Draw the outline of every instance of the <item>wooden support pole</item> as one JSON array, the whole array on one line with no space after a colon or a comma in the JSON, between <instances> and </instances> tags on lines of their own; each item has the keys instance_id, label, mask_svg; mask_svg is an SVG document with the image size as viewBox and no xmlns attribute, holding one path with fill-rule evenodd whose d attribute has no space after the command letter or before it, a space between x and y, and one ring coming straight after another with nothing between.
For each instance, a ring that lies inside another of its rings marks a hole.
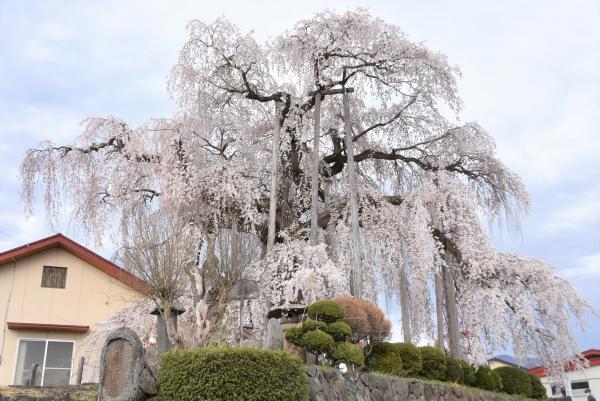
<instances>
[{"instance_id":1,"label":"wooden support pole","mask_svg":"<svg viewBox=\"0 0 600 401\"><path fill-rule=\"evenodd\" d=\"M320 156L319 152L320 132L320 118L321 96L321 92L315 92L314 125L314 133L312 159L311 184L312 197L311 208L310 246L311 244L313 246L317 244L318 232L318 200L319 178L319 170Z\"/></svg>"},{"instance_id":2,"label":"wooden support pole","mask_svg":"<svg viewBox=\"0 0 600 401\"><path fill-rule=\"evenodd\" d=\"M276 219L277 204L278 184L278 174L280 159L279 151L280 133L280 118L281 102L276 101L275 106L275 112L274 127L272 145L271 176L270 198L269 209L269 219L267 245L267 253L273 246L275 241Z\"/></svg>"},{"instance_id":3,"label":"wooden support pole","mask_svg":"<svg viewBox=\"0 0 600 401\"><path fill-rule=\"evenodd\" d=\"M412 343L410 326L409 301L408 286L406 269L407 267L407 262L404 262L403 266L401 266L400 273L400 297L402 320L402 325L403 337L404 343Z\"/></svg>"},{"instance_id":4,"label":"wooden support pole","mask_svg":"<svg viewBox=\"0 0 600 401\"><path fill-rule=\"evenodd\" d=\"M78 368L77 372L76 383L77 385L81 385L82 382L83 370L85 362L85 357L81 356L79 360Z\"/></svg>"},{"instance_id":5,"label":"wooden support pole","mask_svg":"<svg viewBox=\"0 0 600 401\"><path fill-rule=\"evenodd\" d=\"M351 286L351 295L357 298L362 298L362 256L359 232L358 199L356 175L353 146L353 141L351 128L350 113L348 94L349 90L343 90L343 107L345 140L349 178L350 195L351 217L352 239L352 263Z\"/></svg>"},{"instance_id":6,"label":"wooden support pole","mask_svg":"<svg viewBox=\"0 0 600 401\"><path fill-rule=\"evenodd\" d=\"M435 281L434 285L435 287L436 309L437 336L436 341L437 345L440 349L444 349L444 308L443 295L442 280L440 272L436 272L435 277Z\"/></svg>"},{"instance_id":7,"label":"wooden support pole","mask_svg":"<svg viewBox=\"0 0 600 401\"><path fill-rule=\"evenodd\" d=\"M456 294L453 270L452 261L450 253L447 249L445 252L445 258L446 266L442 267L443 275L444 290L446 305L446 313L448 329L448 336L449 348L452 358L459 359L463 358L462 348L460 343L459 326L458 312L456 300Z\"/></svg>"}]
</instances>

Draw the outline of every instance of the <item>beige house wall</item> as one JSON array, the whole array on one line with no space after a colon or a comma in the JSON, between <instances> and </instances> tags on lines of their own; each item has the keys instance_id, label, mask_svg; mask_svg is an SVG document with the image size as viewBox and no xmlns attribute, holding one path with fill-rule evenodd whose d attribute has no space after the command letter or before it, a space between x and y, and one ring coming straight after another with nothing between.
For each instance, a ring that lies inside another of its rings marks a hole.
<instances>
[{"instance_id":1,"label":"beige house wall","mask_svg":"<svg viewBox=\"0 0 600 401\"><path fill-rule=\"evenodd\" d=\"M500 367L509 366L513 366L515 365L510 365L497 360L491 360L487 362L490 369L495 369Z\"/></svg>"},{"instance_id":2,"label":"beige house wall","mask_svg":"<svg viewBox=\"0 0 600 401\"><path fill-rule=\"evenodd\" d=\"M90 326L90 330L96 323L109 319L117 312L139 301L142 297L138 292L63 249L55 247L16 261L16 267L12 263L0 266L0 386L13 384L18 339L52 339L70 341L75 341L75 349L71 372L73 384L79 358L78 345L86 334L50 331L14 330L8 329L6 323L11 322L46 324L79 325ZM45 266L67 267L66 285L64 289L41 288L42 272ZM87 361L92 364L98 361Z\"/></svg>"}]
</instances>

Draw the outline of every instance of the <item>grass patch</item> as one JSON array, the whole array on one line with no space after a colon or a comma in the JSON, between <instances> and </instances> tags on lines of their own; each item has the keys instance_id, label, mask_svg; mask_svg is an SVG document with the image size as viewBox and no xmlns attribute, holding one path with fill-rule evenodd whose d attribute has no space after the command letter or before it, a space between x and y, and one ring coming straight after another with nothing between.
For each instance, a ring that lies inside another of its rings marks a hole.
<instances>
[{"instance_id":1,"label":"grass patch","mask_svg":"<svg viewBox=\"0 0 600 401\"><path fill-rule=\"evenodd\" d=\"M69 395L68 401L96 401L97 397L97 387L96 383L91 385L73 386L43 387L26 387L16 386L0 387L0 395L5 397L28 397L33 400L44 397L45 400L53 394L64 393L68 393ZM23 401L28 399L24 398Z\"/></svg>"}]
</instances>

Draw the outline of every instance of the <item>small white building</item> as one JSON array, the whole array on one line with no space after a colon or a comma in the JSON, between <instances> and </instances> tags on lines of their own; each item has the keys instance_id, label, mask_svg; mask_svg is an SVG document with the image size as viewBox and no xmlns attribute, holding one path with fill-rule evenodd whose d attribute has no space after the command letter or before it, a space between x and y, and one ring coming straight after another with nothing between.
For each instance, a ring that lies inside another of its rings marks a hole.
<instances>
[{"instance_id":1,"label":"small white building","mask_svg":"<svg viewBox=\"0 0 600 401\"><path fill-rule=\"evenodd\" d=\"M586 396L584 392L588 387L594 396L598 399L600 395L600 349L590 349L581 353L589 362L589 366L584 369L577 370L573 369L567 371L567 377L563 385L567 395L572 397L573 401L586 401ZM543 366L539 366L531 369L529 369L529 373L539 377L546 388L548 397L553 398L557 398L561 397L561 385L551 385Z\"/></svg>"}]
</instances>

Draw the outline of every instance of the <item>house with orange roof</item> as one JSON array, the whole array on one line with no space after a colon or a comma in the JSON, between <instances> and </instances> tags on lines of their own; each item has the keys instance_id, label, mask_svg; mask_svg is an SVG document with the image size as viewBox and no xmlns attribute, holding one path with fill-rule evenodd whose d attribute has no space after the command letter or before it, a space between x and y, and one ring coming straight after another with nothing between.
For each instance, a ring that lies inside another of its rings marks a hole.
<instances>
[{"instance_id":1,"label":"house with orange roof","mask_svg":"<svg viewBox=\"0 0 600 401\"><path fill-rule=\"evenodd\" d=\"M109 319L116 313L139 302L143 298L145 283L117 265L61 234L52 236L0 253L0 385L62 385L75 383L80 352L78 346L95 324ZM93 366L98 361L86 361ZM33 375L35 382L31 382Z\"/></svg>"}]
</instances>

